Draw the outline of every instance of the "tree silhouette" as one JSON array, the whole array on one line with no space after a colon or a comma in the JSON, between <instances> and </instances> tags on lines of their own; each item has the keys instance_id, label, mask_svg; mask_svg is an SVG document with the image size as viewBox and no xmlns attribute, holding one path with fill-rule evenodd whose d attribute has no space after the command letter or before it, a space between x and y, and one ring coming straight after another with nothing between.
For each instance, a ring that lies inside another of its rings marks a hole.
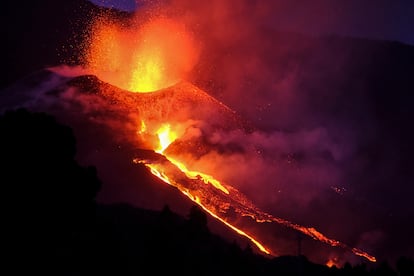
<instances>
[{"instance_id":1,"label":"tree silhouette","mask_svg":"<svg viewBox=\"0 0 414 276\"><path fill-rule=\"evenodd\" d=\"M411 258L405 257L403 256L397 259L396 266L400 276L403 276L414 275L414 260Z\"/></svg>"},{"instance_id":2,"label":"tree silhouette","mask_svg":"<svg viewBox=\"0 0 414 276\"><path fill-rule=\"evenodd\" d=\"M6 251L10 257L22 263L31 263L33 271L36 266L44 268L46 259L48 265L61 263L64 254L71 255L74 248L72 243L74 234L83 232L86 224L91 218L95 205L94 198L101 184L98 178L94 167L82 167L75 161L76 145L74 134L70 128L59 123L51 116L44 113L35 113L22 109L5 112L0 118L0 130L1 192L3 196L2 221L7 239ZM25 267L18 264L19 268Z\"/></svg>"},{"instance_id":3,"label":"tree silhouette","mask_svg":"<svg viewBox=\"0 0 414 276\"><path fill-rule=\"evenodd\" d=\"M193 205L190 209L189 215L189 219L190 223L201 229L203 229L207 228L207 216L205 212L198 206L197 205Z\"/></svg>"},{"instance_id":4,"label":"tree silhouette","mask_svg":"<svg viewBox=\"0 0 414 276\"><path fill-rule=\"evenodd\" d=\"M382 261L374 270L374 275L394 276L398 275L397 274L390 265L387 261Z\"/></svg>"},{"instance_id":5,"label":"tree silhouette","mask_svg":"<svg viewBox=\"0 0 414 276\"><path fill-rule=\"evenodd\" d=\"M96 169L92 167L82 167L75 161L76 145L74 134L70 128L59 123L51 116L44 113L31 113L23 109L6 112L0 119L0 144L3 175L3 192L8 195L8 199L30 208L27 212L37 212L41 211L40 216L46 216L62 212L67 215L84 206L91 202L99 189L101 184L96 175Z\"/></svg>"},{"instance_id":6,"label":"tree silhouette","mask_svg":"<svg viewBox=\"0 0 414 276\"><path fill-rule=\"evenodd\" d=\"M207 216L205 212L197 205L193 205L190 209L188 216L188 220L187 229L189 236L190 237L198 240L202 240L206 241L208 239L209 231L209 230L207 226Z\"/></svg>"}]
</instances>

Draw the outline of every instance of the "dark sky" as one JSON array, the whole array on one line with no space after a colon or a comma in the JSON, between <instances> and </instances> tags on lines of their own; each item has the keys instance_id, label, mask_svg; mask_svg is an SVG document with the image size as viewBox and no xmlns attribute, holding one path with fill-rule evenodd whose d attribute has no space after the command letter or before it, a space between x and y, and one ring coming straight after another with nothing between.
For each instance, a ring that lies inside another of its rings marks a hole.
<instances>
[{"instance_id":1,"label":"dark sky","mask_svg":"<svg viewBox=\"0 0 414 276\"><path fill-rule=\"evenodd\" d=\"M289 30L318 35L319 34L336 34L385 40L394 40L414 45L414 1L406 0L333 0L280 0L274 1L275 13L275 17L271 19L271 24L283 30ZM152 1L142 0L91 0L92 2L125 10L133 10L143 5L156 2L156 0ZM314 14L314 17L308 15Z\"/></svg>"}]
</instances>

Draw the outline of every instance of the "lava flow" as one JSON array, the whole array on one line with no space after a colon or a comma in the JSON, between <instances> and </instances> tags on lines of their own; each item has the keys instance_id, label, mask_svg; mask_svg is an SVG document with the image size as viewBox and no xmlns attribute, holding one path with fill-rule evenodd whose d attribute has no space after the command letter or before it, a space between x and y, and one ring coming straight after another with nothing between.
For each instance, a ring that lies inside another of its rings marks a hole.
<instances>
[{"instance_id":1,"label":"lava flow","mask_svg":"<svg viewBox=\"0 0 414 276\"><path fill-rule=\"evenodd\" d=\"M357 248L352 248L341 242L327 237L313 227L306 227L272 215L262 211L246 198L241 192L229 185L224 184L209 175L194 171L190 171L180 162L168 156L165 152L169 145L175 141L178 137L176 133L172 132L169 124L164 124L156 131L159 139L159 146L155 151L165 156L169 162L163 161L135 159L134 163L141 163L148 167L153 174L168 184L175 187L214 217L218 219L239 234L248 238L264 253L271 254L270 250L263 245L254 237L229 222L226 218L227 213L230 208L243 217L249 217L258 223L277 223L298 231L314 239L335 247L339 247L352 252L356 255L363 257L372 262L376 262L376 258L365 252ZM188 177L184 179L181 173Z\"/></svg>"},{"instance_id":2,"label":"lava flow","mask_svg":"<svg viewBox=\"0 0 414 276\"><path fill-rule=\"evenodd\" d=\"M215 213L209 204L204 202L204 197L199 196L190 189L184 188L181 184L176 182L173 178L169 178L166 172L156 164L147 163L147 161L136 159L135 162L140 163L144 163L151 171L155 175L165 182L177 188L190 199L196 203L212 216L220 221L241 235L246 237L251 241L263 252L267 254L271 254L269 250L253 237L230 223ZM159 139L159 146L155 151L158 153L163 155L174 165L190 179L198 181L201 180L207 185L211 185L225 194L229 194L228 189L212 176L210 175L195 171L188 170L184 164L173 158L163 153L168 147L168 146L177 139L177 134L172 131L169 124L164 124L158 129L156 133ZM146 125L143 121L141 125Z\"/></svg>"}]
</instances>

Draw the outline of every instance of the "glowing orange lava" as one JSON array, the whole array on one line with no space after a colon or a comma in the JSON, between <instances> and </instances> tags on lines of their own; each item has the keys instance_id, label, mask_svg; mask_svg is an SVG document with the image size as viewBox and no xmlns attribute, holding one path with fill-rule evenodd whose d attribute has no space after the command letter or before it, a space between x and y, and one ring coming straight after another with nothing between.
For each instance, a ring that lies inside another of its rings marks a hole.
<instances>
[{"instance_id":1,"label":"glowing orange lava","mask_svg":"<svg viewBox=\"0 0 414 276\"><path fill-rule=\"evenodd\" d=\"M102 80L121 88L135 92L150 92L171 86L183 79L196 63L198 56L196 44L184 25L171 19L161 18L152 20L142 25L137 24L123 25L114 23L102 17L98 17L92 25L89 42L85 57L86 66L91 72Z\"/></svg>"},{"instance_id":2,"label":"glowing orange lava","mask_svg":"<svg viewBox=\"0 0 414 276\"><path fill-rule=\"evenodd\" d=\"M341 242L327 237L313 227L306 227L272 215L262 211L258 208L236 189L228 185L224 185L219 181L209 175L194 171L189 171L184 164L167 155L165 152L169 145L175 141L179 136L174 132L170 124L164 123L155 131L158 138L157 152L163 155L171 163L135 159L134 163L141 163L148 167L152 173L166 183L175 187L211 215L232 229L239 234L248 238L251 242L257 246L259 250L267 254L272 254L266 247L259 242L256 238L237 227L226 219L226 213L230 206L239 214L243 217L249 217L258 223L277 223L298 231L314 239L334 247L339 247L352 252L356 255L363 257L372 262L376 262L376 258L365 252L356 248L352 248ZM176 173L179 171L189 178L186 180ZM198 183L199 181L211 185L202 187ZM141 131L145 124L141 122ZM187 183L181 183L180 181L189 182Z\"/></svg>"},{"instance_id":3,"label":"glowing orange lava","mask_svg":"<svg viewBox=\"0 0 414 276\"><path fill-rule=\"evenodd\" d=\"M164 152L172 142L176 140L178 136L171 128L170 124L164 124L156 131L159 141L159 145L155 151L158 153L162 154L173 164L190 179L201 180L206 184L210 184L215 188L228 195L229 191L216 179L212 176L204 173L188 170L184 164L173 158L168 156ZM181 192L194 202L196 203L212 216L220 221L240 235L244 236L257 246L259 250L267 254L271 254L270 251L251 235L233 225L217 214L208 206L204 204L200 197L192 193L190 189L186 189L177 183L173 182L156 164L152 164L140 161L137 163L144 163L150 170L152 174L153 174L168 184L178 188ZM146 124L141 121L141 129L137 132L142 134L142 130L146 128Z\"/></svg>"},{"instance_id":4,"label":"glowing orange lava","mask_svg":"<svg viewBox=\"0 0 414 276\"><path fill-rule=\"evenodd\" d=\"M205 184L211 184L216 188L227 194L230 192L221 184L221 182L216 179L212 176L201 172L189 170L183 163L165 154L164 153L165 149L173 142L177 139L177 135L171 128L169 124L164 124L155 132L158 136L159 140L159 147L155 150L156 152L164 155L167 159L181 170L188 178L192 179L196 179L201 178Z\"/></svg>"},{"instance_id":5,"label":"glowing orange lava","mask_svg":"<svg viewBox=\"0 0 414 276\"><path fill-rule=\"evenodd\" d=\"M338 258L336 257L332 257L334 258L331 258L327 261L325 265L329 267L329 268L334 267L334 266L338 268L340 267L339 265Z\"/></svg>"},{"instance_id":6,"label":"glowing orange lava","mask_svg":"<svg viewBox=\"0 0 414 276\"><path fill-rule=\"evenodd\" d=\"M175 132L171 131L171 128L169 124L163 124L156 132L157 136L158 134L159 142L159 147L155 151L162 154L167 147L173 142L177 139L177 135Z\"/></svg>"}]
</instances>

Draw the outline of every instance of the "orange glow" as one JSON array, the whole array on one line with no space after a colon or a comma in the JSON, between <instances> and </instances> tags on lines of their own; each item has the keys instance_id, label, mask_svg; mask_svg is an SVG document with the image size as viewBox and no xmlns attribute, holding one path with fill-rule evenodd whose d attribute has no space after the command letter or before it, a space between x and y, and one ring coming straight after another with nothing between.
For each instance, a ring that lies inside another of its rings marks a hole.
<instances>
[{"instance_id":1,"label":"orange glow","mask_svg":"<svg viewBox=\"0 0 414 276\"><path fill-rule=\"evenodd\" d=\"M172 184L169 179L165 174L159 172L154 165L150 164L146 164L146 166L150 168L151 173L153 174L165 182L171 185L172 185Z\"/></svg>"},{"instance_id":2,"label":"orange glow","mask_svg":"<svg viewBox=\"0 0 414 276\"><path fill-rule=\"evenodd\" d=\"M367 259L372 262L376 262L376 258L373 256L372 256L365 252L357 248L352 248L352 251L355 255L363 257Z\"/></svg>"},{"instance_id":3,"label":"orange glow","mask_svg":"<svg viewBox=\"0 0 414 276\"><path fill-rule=\"evenodd\" d=\"M210 184L216 188L229 195L229 191L217 180L212 176L201 172L188 170L186 166L182 163L170 157L166 156L167 159L172 163L178 167L188 178L193 179L198 179L198 178L202 179L205 184Z\"/></svg>"},{"instance_id":4,"label":"orange glow","mask_svg":"<svg viewBox=\"0 0 414 276\"><path fill-rule=\"evenodd\" d=\"M327 261L325 265L330 268L335 266L335 267L339 268L338 258L336 257L332 257L334 258L331 258Z\"/></svg>"},{"instance_id":5,"label":"orange glow","mask_svg":"<svg viewBox=\"0 0 414 276\"><path fill-rule=\"evenodd\" d=\"M251 241L257 246L259 250L267 254L271 254L271 252L267 249L258 241L250 235L240 229L229 223L225 220L214 213L201 203L200 199L198 197L194 197L193 201L195 202L200 206L213 217L219 220L227 226L239 234L246 237Z\"/></svg>"},{"instance_id":6,"label":"orange glow","mask_svg":"<svg viewBox=\"0 0 414 276\"><path fill-rule=\"evenodd\" d=\"M156 132L157 136L158 134L159 142L159 146L155 151L158 153L162 154L169 145L177 139L177 135L175 132L171 131L171 127L170 124L163 124Z\"/></svg>"},{"instance_id":7,"label":"orange glow","mask_svg":"<svg viewBox=\"0 0 414 276\"><path fill-rule=\"evenodd\" d=\"M164 124L156 131L159 141L159 145L155 152L162 154L173 164L190 179L201 179L206 184L210 184L227 195L230 192L217 180L213 176L195 171L191 171L182 163L177 160L166 155L164 152L168 147L172 143L177 139L178 135L171 128L171 124ZM212 216L220 221L239 234L249 239L252 243L256 245L259 250L267 254L271 254L270 251L252 236L228 222L223 218L218 215L210 208L203 204L199 197L192 194L190 190L186 189L170 180L166 173L158 169L156 164L152 164L142 161L133 161L137 163L142 163L150 169L151 173L166 183L176 187L185 195L201 207ZM141 121L141 127L138 133L142 133L142 131L147 129L145 122Z\"/></svg>"},{"instance_id":8,"label":"orange glow","mask_svg":"<svg viewBox=\"0 0 414 276\"><path fill-rule=\"evenodd\" d=\"M164 124L155 132L158 136L159 140L159 147L155 150L156 152L164 155L168 160L179 168L188 178L192 179L196 179L201 178L205 184L211 184L216 188L227 194L230 192L217 180L212 176L207 174L196 171L192 171L187 168L183 163L165 154L164 153L165 149L172 143L177 139L177 133L171 130L170 124ZM141 128L142 130L142 125Z\"/></svg>"},{"instance_id":9,"label":"orange glow","mask_svg":"<svg viewBox=\"0 0 414 276\"><path fill-rule=\"evenodd\" d=\"M171 19L162 18L154 19L143 25L133 24L129 26L114 23L102 17L98 17L95 21L90 32L91 34L85 57L86 66L100 79L118 87L135 92L150 92L171 86L182 80L197 62L198 52L192 37L183 24Z\"/></svg>"},{"instance_id":10,"label":"orange glow","mask_svg":"<svg viewBox=\"0 0 414 276\"><path fill-rule=\"evenodd\" d=\"M147 131L147 127L144 121L142 119L141 124L141 126L139 131L138 132L139 134L144 133Z\"/></svg>"}]
</instances>

